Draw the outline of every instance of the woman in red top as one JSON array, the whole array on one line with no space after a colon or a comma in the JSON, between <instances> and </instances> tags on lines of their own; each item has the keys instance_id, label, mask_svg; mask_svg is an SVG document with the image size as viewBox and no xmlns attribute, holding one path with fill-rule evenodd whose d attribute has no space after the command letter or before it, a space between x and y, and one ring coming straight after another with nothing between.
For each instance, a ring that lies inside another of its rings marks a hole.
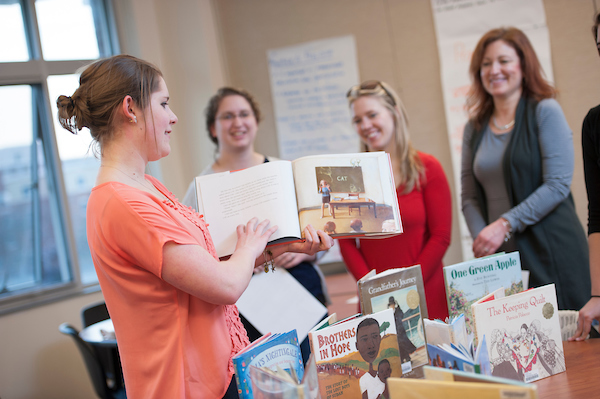
<instances>
[{"instance_id":1,"label":"woman in red top","mask_svg":"<svg viewBox=\"0 0 600 399\"><path fill-rule=\"evenodd\" d=\"M74 133L86 127L100 147L101 166L87 206L87 237L100 285L114 325L123 367L127 397L131 399L174 398L180 399L238 397L233 374L232 357L249 342L234 305L247 286L256 265L264 262L263 251L268 239L277 228L254 218L245 225L237 226L237 246L229 260L220 262L202 216L181 204L158 180L144 173L147 163L167 156L170 151L170 135L177 118L169 106L169 93L160 71L151 64L130 56L120 55L94 62L81 74L79 87L72 96L59 96L57 103L62 126ZM330 248L332 241L324 232L306 228L306 242L273 248L273 256L286 252L314 253L319 250Z\"/></svg>"},{"instance_id":2,"label":"woman in red top","mask_svg":"<svg viewBox=\"0 0 600 399\"><path fill-rule=\"evenodd\" d=\"M352 115L352 121L366 151L384 151L390 154L400 209L404 233L388 239L339 239L340 251L348 269L357 280L374 268L378 273L391 268L421 265L425 288L429 318L443 319L448 316L442 270L442 259L450 243L451 225L451 197L448 183L439 161L432 156L415 150L410 142L406 112L399 98L389 85L378 81L367 81L350 89L347 95Z\"/></svg>"}]
</instances>

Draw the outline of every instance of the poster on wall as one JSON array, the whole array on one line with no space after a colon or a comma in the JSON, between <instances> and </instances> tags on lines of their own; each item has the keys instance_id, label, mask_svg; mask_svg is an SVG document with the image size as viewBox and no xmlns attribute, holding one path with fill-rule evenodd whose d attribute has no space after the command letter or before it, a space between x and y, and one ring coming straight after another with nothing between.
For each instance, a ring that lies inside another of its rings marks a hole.
<instances>
[{"instance_id":1,"label":"poster on wall","mask_svg":"<svg viewBox=\"0 0 600 399\"><path fill-rule=\"evenodd\" d=\"M268 51L268 63L279 147L279 156L283 159L292 160L302 156L332 153L353 153L359 151L359 140L351 125L351 119L346 97L348 89L359 82L355 40L352 35L315 41Z\"/></svg>"},{"instance_id":2,"label":"poster on wall","mask_svg":"<svg viewBox=\"0 0 600 399\"><path fill-rule=\"evenodd\" d=\"M468 118L465 108L466 99L470 86L470 80L468 72L472 53L479 39L488 31L495 28L512 26L521 29L528 37L534 47L547 79L553 82L549 35L542 0L431 0L438 47L445 112L453 166L455 186L460 188L461 154L463 130ZM461 214L459 218L463 256L465 260L473 257L472 248L472 240L466 224ZM456 190L456 202L460 204L460 190Z\"/></svg>"}]
</instances>

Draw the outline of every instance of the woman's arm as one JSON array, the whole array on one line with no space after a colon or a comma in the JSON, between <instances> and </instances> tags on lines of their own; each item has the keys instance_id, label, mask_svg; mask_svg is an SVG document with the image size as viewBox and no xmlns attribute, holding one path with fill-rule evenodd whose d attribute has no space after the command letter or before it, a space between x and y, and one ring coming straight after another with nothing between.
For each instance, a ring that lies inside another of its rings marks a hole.
<instances>
[{"instance_id":1,"label":"woman's arm","mask_svg":"<svg viewBox=\"0 0 600 399\"><path fill-rule=\"evenodd\" d=\"M594 319L600 321L600 297L592 297L583 308L579 312L578 326L576 331L573 336L568 339L570 340L582 340L586 339L590 331L592 322ZM600 233L594 233L589 236L590 269L592 290L591 291L592 295L600 295Z\"/></svg>"},{"instance_id":2,"label":"woman's arm","mask_svg":"<svg viewBox=\"0 0 600 399\"><path fill-rule=\"evenodd\" d=\"M600 147L598 143L600 131L597 130L600 127L598 109L592 109L584 120L582 131L582 143L585 179L588 201L588 238L592 295L600 295L600 164ZM591 323L595 319L600 321L600 297L592 297L579 313L578 327L575 333L569 340L583 340L587 338L591 328Z\"/></svg>"},{"instance_id":3,"label":"woman's arm","mask_svg":"<svg viewBox=\"0 0 600 399\"><path fill-rule=\"evenodd\" d=\"M256 263L264 263L263 252L269 238L276 230L278 226L268 227L268 220L258 223L257 219L253 218L245 225L238 226L237 231L238 240L235 251L227 261L220 262L214 258L202 247L195 245L180 245L173 242L166 243L163 248L163 257L162 278L169 283L178 288L207 302L217 304L232 304L237 301L248 285ZM272 251L274 257L284 252L297 252L313 254L320 250L329 249L333 240L328 235L321 231L317 232L311 225L304 229L306 239L302 242L288 244L275 247Z\"/></svg>"},{"instance_id":4,"label":"woman's arm","mask_svg":"<svg viewBox=\"0 0 600 399\"><path fill-rule=\"evenodd\" d=\"M540 102L536 110L536 117L539 129L539 134L538 138L542 159L543 183L523 201L501 216L510 223L513 232L521 232L528 226L536 224L559 205L569 195L574 166L574 154L572 132L569 127L559 104L554 99L548 99Z\"/></svg>"},{"instance_id":5,"label":"woman's arm","mask_svg":"<svg viewBox=\"0 0 600 399\"><path fill-rule=\"evenodd\" d=\"M341 254L348 270L357 281L370 271L370 270L360 250L356 245L357 239L339 239L338 242Z\"/></svg>"},{"instance_id":6,"label":"woman's arm","mask_svg":"<svg viewBox=\"0 0 600 399\"><path fill-rule=\"evenodd\" d=\"M450 243L452 214L452 206L451 195L447 179L439 161L431 156L427 156L431 158L425 163L426 169L426 183L422 189L426 215L429 237L417 259L417 263L421 264L424 282L428 280L436 273L441 273L439 266L445 253Z\"/></svg>"},{"instance_id":7,"label":"woman's arm","mask_svg":"<svg viewBox=\"0 0 600 399\"><path fill-rule=\"evenodd\" d=\"M553 99L548 99L540 102L536 110L536 117L539 129L538 139L542 160L543 183L523 201L512 208L498 219L492 222L481 231L474 241L473 248L475 256L484 256L495 252L502 244L509 229L513 232L521 232L528 226L536 224L553 210L568 196L573 173L574 161L574 155L572 139L572 133L567 123L559 104Z\"/></svg>"},{"instance_id":8,"label":"woman's arm","mask_svg":"<svg viewBox=\"0 0 600 399\"><path fill-rule=\"evenodd\" d=\"M475 130L469 122L465 127L463 137L461 165L461 206L464 217L472 237L475 238L486 225L485 219L477 201L476 181L472 167L472 160L474 156L471 150L471 140Z\"/></svg>"}]
</instances>

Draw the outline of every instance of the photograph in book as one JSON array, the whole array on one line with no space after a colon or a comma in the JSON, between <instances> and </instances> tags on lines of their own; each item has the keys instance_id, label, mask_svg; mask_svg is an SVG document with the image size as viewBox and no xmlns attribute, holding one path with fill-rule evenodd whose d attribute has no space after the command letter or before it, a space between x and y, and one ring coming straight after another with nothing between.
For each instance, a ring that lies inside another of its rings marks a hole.
<instances>
[{"instance_id":1,"label":"photograph in book","mask_svg":"<svg viewBox=\"0 0 600 399\"><path fill-rule=\"evenodd\" d=\"M361 398L375 399L388 396L385 391L387 378L391 376L400 377L402 374L400 357L396 332L394 313L391 308L377 313L349 319L309 333L312 353L315 359L321 398L330 399L339 397L360 399Z\"/></svg>"},{"instance_id":2,"label":"photograph in book","mask_svg":"<svg viewBox=\"0 0 600 399\"><path fill-rule=\"evenodd\" d=\"M420 264L410 267L389 269L378 274L369 274L358 281L359 301L363 314L371 314L387 309L393 309L395 318L399 348L402 365L403 377L413 377L418 378L422 377L421 367L428 364L428 358L423 323L423 319L428 317L427 308Z\"/></svg>"},{"instance_id":3,"label":"photograph in book","mask_svg":"<svg viewBox=\"0 0 600 399\"><path fill-rule=\"evenodd\" d=\"M504 286L506 296L523 291L523 284L519 252L515 251L511 253L502 253L487 257L475 259L444 267L443 271L449 315L450 319L464 314L468 334L473 332L471 306L475 301L499 288Z\"/></svg>"},{"instance_id":4,"label":"photograph in book","mask_svg":"<svg viewBox=\"0 0 600 399\"><path fill-rule=\"evenodd\" d=\"M566 370L562 341L555 288L554 284L551 284L532 289L506 297L478 304L473 307L475 333L478 340L486 337L492 371L492 375L526 382L532 382L562 372Z\"/></svg>"},{"instance_id":5,"label":"photograph in book","mask_svg":"<svg viewBox=\"0 0 600 399\"><path fill-rule=\"evenodd\" d=\"M302 231L309 224L317 229L324 230L333 237L365 237L381 238L402 233L402 227L389 155L384 152L308 156L291 161L273 161L237 171L195 177L197 208L206 221L219 257L224 257L233 253L237 240L236 227L255 217L261 220L267 219L279 228L271 238L269 246L302 239Z\"/></svg>"}]
</instances>

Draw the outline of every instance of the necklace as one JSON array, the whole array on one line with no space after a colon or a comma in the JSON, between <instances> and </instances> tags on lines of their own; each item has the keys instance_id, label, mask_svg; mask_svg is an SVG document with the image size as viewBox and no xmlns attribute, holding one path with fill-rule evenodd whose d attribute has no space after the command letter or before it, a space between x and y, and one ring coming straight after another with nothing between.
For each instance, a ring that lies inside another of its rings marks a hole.
<instances>
[{"instance_id":1,"label":"necklace","mask_svg":"<svg viewBox=\"0 0 600 399\"><path fill-rule=\"evenodd\" d=\"M144 178L143 177L143 182L138 179L135 178L124 172L118 168L113 166L101 164L101 167L106 167L111 168L116 170L125 176L141 185L146 188L150 190L154 195L159 194L158 196L159 198L163 197L167 199L168 201L173 202L159 190L151 183L149 182Z\"/></svg>"},{"instance_id":2,"label":"necklace","mask_svg":"<svg viewBox=\"0 0 600 399\"><path fill-rule=\"evenodd\" d=\"M507 130L511 128L515 123L515 119L512 120L512 121L505 125L501 126L498 125L495 117L493 115L492 120L492 122L494 127L499 130Z\"/></svg>"}]
</instances>

